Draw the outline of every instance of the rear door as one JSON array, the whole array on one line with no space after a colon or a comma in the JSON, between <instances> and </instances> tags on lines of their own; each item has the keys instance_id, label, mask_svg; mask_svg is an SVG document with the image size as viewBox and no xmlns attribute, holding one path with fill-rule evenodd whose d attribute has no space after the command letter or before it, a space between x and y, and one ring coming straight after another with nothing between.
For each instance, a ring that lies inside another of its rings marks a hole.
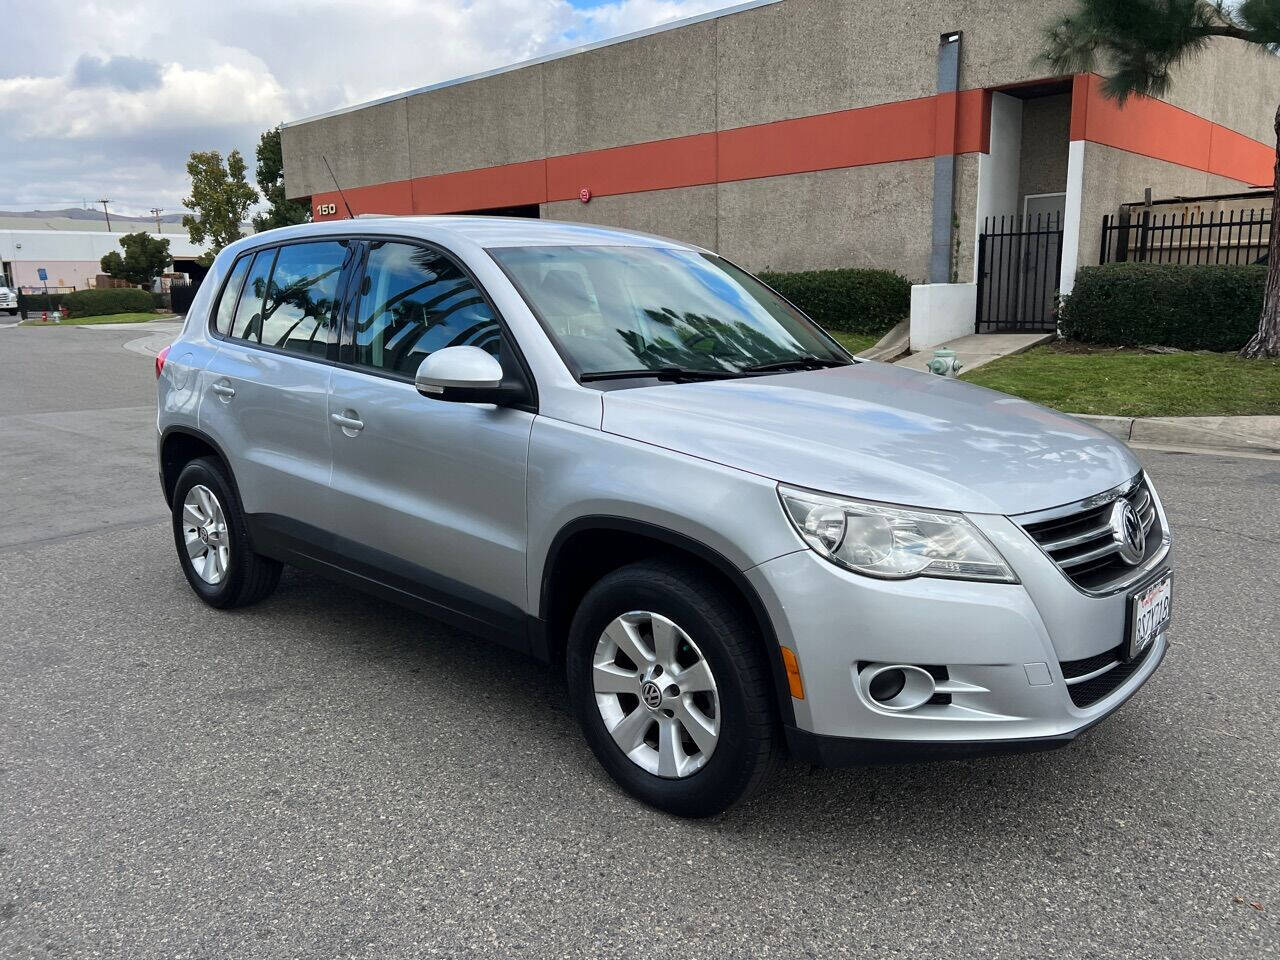
<instances>
[{"instance_id":1,"label":"rear door","mask_svg":"<svg viewBox=\"0 0 1280 960\"><path fill-rule=\"evenodd\" d=\"M333 456L333 528L356 566L366 564L377 578L442 607L440 614L452 613L489 632L521 625L525 600L526 476L529 438L534 415L529 411L425 399L412 382L422 360L436 349L469 343L490 351L506 364L516 362L495 310L467 272L451 256L434 247L406 241L370 241L360 286L353 288L341 364L333 372L329 404L329 430Z\"/></svg>"},{"instance_id":2,"label":"rear door","mask_svg":"<svg viewBox=\"0 0 1280 960\"><path fill-rule=\"evenodd\" d=\"M286 244L249 253L235 264L215 315L215 335L220 345L204 377L205 396L201 405L201 426L221 445L231 464L245 510L256 528L276 528L310 540L326 529L331 512L329 481L332 463L327 414L327 397L337 350L337 306L351 243L345 239Z\"/></svg>"}]
</instances>

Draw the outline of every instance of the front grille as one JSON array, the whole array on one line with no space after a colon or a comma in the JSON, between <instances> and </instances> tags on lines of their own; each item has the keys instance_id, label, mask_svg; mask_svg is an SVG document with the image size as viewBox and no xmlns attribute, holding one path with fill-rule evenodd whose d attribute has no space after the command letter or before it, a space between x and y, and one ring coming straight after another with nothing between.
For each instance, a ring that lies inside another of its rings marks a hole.
<instances>
[{"instance_id":1,"label":"front grille","mask_svg":"<svg viewBox=\"0 0 1280 960\"><path fill-rule=\"evenodd\" d=\"M1092 657L1074 661L1061 661L1060 665L1072 701L1078 707L1087 707L1099 702L1121 686L1140 668L1156 645L1151 643L1135 660L1126 663L1123 659L1124 643L1113 649Z\"/></svg>"},{"instance_id":2,"label":"front grille","mask_svg":"<svg viewBox=\"0 0 1280 960\"><path fill-rule=\"evenodd\" d=\"M1104 494L1076 510L1041 520L1024 523L1023 527L1072 582L1083 589L1095 592L1103 591L1124 580L1142 567L1164 547L1164 533L1146 477L1138 477L1127 491ZM1131 566L1122 559L1109 522L1112 505L1121 495L1133 504L1146 533L1146 551L1140 563Z\"/></svg>"}]
</instances>

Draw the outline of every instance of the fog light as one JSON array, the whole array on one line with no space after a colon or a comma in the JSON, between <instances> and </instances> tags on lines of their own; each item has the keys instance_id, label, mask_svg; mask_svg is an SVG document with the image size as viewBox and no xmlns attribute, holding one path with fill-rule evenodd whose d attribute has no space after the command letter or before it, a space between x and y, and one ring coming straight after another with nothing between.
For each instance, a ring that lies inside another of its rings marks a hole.
<instances>
[{"instance_id":1,"label":"fog light","mask_svg":"<svg viewBox=\"0 0 1280 960\"><path fill-rule=\"evenodd\" d=\"M894 664L869 664L859 673L858 680L863 696L880 709L896 712L904 712L914 710L926 704L934 695L936 688L935 678L925 669L916 665Z\"/></svg>"},{"instance_id":2,"label":"fog light","mask_svg":"<svg viewBox=\"0 0 1280 960\"><path fill-rule=\"evenodd\" d=\"M868 686L868 692L872 699L880 703L890 701L901 693L906 684L906 677L901 669L890 668L876 674Z\"/></svg>"}]
</instances>

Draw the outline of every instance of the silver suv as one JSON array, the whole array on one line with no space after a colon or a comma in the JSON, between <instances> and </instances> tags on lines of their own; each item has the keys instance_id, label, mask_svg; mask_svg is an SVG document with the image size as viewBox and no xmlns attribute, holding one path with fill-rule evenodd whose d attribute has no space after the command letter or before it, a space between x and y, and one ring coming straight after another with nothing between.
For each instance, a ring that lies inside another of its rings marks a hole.
<instances>
[{"instance_id":1,"label":"silver suv","mask_svg":"<svg viewBox=\"0 0 1280 960\"><path fill-rule=\"evenodd\" d=\"M636 798L683 816L713 815L755 789L784 754L823 765L1046 748L1062 745L1119 707L1155 671L1165 652L1172 591L1167 520L1152 484L1125 445L1075 419L976 386L855 359L778 294L716 254L668 239L590 226L502 218L367 218L293 227L245 238L219 254L174 345L157 359L160 472L180 564L194 591L213 608L243 606L268 596L288 563L337 578L565 668L569 695L588 743L610 775Z\"/></svg>"}]
</instances>

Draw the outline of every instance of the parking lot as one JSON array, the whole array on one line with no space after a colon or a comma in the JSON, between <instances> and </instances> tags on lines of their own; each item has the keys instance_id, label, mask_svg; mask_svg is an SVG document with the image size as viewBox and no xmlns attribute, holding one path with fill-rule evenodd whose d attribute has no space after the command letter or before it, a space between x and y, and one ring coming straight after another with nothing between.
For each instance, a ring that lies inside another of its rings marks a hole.
<instances>
[{"instance_id":1,"label":"parking lot","mask_svg":"<svg viewBox=\"0 0 1280 960\"><path fill-rule=\"evenodd\" d=\"M1280 954L1280 622L1275 601L1280 568L1280 459L1140 451L1174 524L1177 589L1172 649L1161 671L1122 711L1065 751L899 767L820 771L790 763L767 792L715 821L682 822L639 806L615 789L578 735L557 672L312 576L288 572L277 594L258 607L222 614L199 604L178 571L154 463L153 372L148 358L122 348L138 331L0 328L0 956L259 957L491 956L496 957L1251 957Z\"/></svg>"}]
</instances>

